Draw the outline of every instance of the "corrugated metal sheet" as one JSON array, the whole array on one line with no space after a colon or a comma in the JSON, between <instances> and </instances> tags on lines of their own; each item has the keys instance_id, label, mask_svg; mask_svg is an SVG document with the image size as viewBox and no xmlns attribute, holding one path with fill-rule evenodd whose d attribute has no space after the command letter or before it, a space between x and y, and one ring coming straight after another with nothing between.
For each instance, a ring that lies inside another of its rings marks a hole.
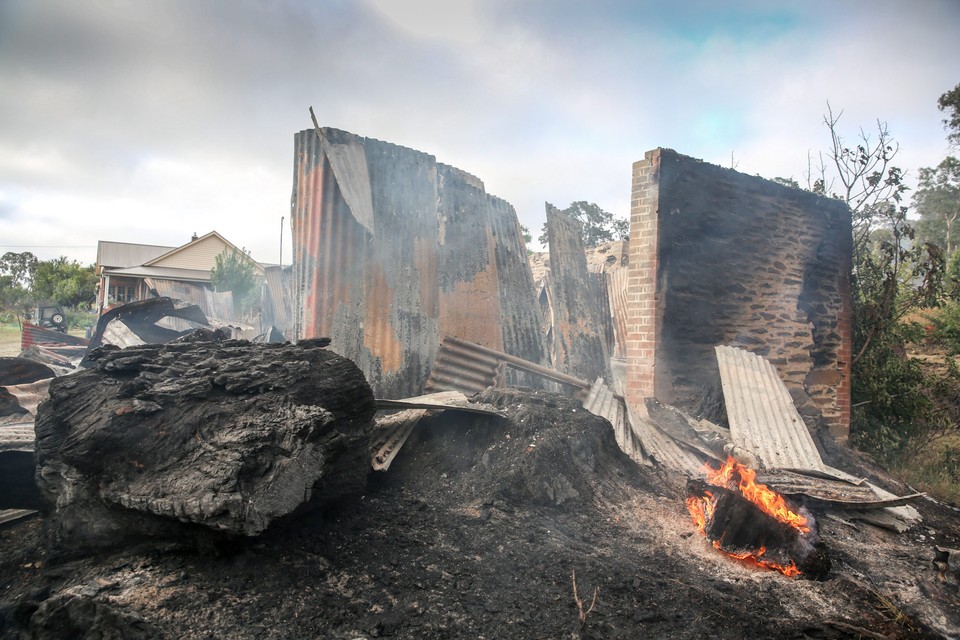
<instances>
[{"instance_id":1,"label":"corrugated metal sheet","mask_svg":"<svg viewBox=\"0 0 960 640\"><path fill-rule=\"evenodd\" d=\"M377 399L376 402L378 410L400 409L427 409L440 412L449 410L506 418L505 414L499 411L487 408L483 405L471 403L463 392L452 390L448 390L414 397L395 400L391 399Z\"/></svg>"},{"instance_id":2,"label":"corrugated metal sheet","mask_svg":"<svg viewBox=\"0 0 960 640\"><path fill-rule=\"evenodd\" d=\"M357 137L334 136L332 141L328 136L331 130L320 130L319 140L342 194L345 203L357 221L372 234L376 233L373 209L371 181L363 141Z\"/></svg>"},{"instance_id":3,"label":"corrugated metal sheet","mask_svg":"<svg viewBox=\"0 0 960 640\"><path fill-rule=\"evenodd\" d=\"M497 350L503 350L503 338L501 328L499 286L492 225L483 184L479 179L456 168L437 164L437 191L438 241L439 325L444 333Z\"/></svg>"},{"instance_id":4,"label":"corrugated metal sheet","mask_svg":"<svg viewBox=\"0 0 960 640\"><path fill-rule=\"evenodd\" d=\"M294 336L294 322L293 322L289 287L291 274L278 266L270 266L265 269L265 277L263 287L262 314L261 319L261 332L267 332L271 326L278 328L288 339Z\"/></svg>"},{"instance_id":5,"label":"corrugated metal sheet","mask_svg":"<svg viewBox=\"0 0 960 640\"><path fill-rule=\"evenodd\" d=\"M591 385L585 381L520 358L479 345L448 336L443 339L439 353L427 385L427 389L448 390L457 390L471 395L490 386L503 386L508 369L515 369L535 378L564 386L580 397L585 397Z\"/></svg>"},{"instance_id":6,"label":"corrugated metal sheet","mask_svg":"<svg viewBox=\"0 0 960 640\"><path fill-rule=\"evenodd\" d=\"M4 527L39 515L39 511L28 509L7 509L5 510L0 510L0 527Z\"/></svg>"},{"instance_id":7,"label":"corrugated metal sheet","mask_svg":"<svg viewBox=\"0 0 960 640\"><path fill-rule=\"evenodd\" d=\"M732 439L737 444L758 455L766 467L776 469L795 469L815 472L859 485L860 480L823 463L809 430L798 413L786 388L772 365L764 358L734 347L717 346L716 350ZM921 520L920 514L911 506L895 506L873 511L859 512L850 516L885 527L903 531ZM870 483L866 483L878 498L877 504L899 502L898 497Z\"/></svg>"},{"instance_id":8,"label":"corrugated metal sheet","mask_svg":"<svg viewBox=\"0 0 960 640\"><path fill-rule=\"evenodd\" d=\"M640 441L634 433L627 420L626 409L622 398L617 397L611 389L605 385L602 379L598 378L593 385L583 403L584 409L595 415L605 418L611 423L618 446L632 459L641 464L649 464Z\"/></svg>"},{"instance_id":9,"label":"corrugated metal sheet","mask_svg":"<svg viewBox=\"0 0 960 640\"><path fill-rule=\"evenodd\" d=\"M471 396L495 384L501 361L467 344L462 345L450 339L444 339L441 344L427 383L427 389L455 390Z\"/></svg>"},{"instance_id":10,"label":"corrugated metal sheet","mask_svg":"<svg viewBox=\"0 0 960 640\"><path fill-rule=\"evenodd\" d=\"M55 331L42 327L28 323L23 323L21 333L21 351L33 346L49 346L54 345L85 346L89 343L86 339Z\"/></svg>"},{"instance_id":11,"label":"corrugated metal sheet","mask_svg":"<svg viewBox=\"0 0 960 640\"><path fill-rule=\"evenodd\" d=\"M549 366L550 362L543 328L543 317L539 306L533 302L537 291L528 259L523 235L514 207L502 199L486 194L486 199L494 236L494 251L499 283L499 299L504 352L531 362ZM521 377L510 382L532 386L532 380L528 377Z\"/></svg>"},{"instance_id":12,"label":"corrugated metal sheet","mask_svg":"<svg viewBox=\"0 0 960 640\"><path fill-rule=\"evenodd\" d=\"M204 303L201 307L208 318L214 318L226 322L238 322L239 320L234 304L232 291L218 292L205 289L203 293L204 297Z\"/></svg>"},{"instance_id":13,"label":"corrugated metal sheet","mask_svg":"<svg viewBox=\"0 0 960 640\"><path fill-rule=\"evenodd\" d=\"M627 420L632 431L639 441L645 453L657 463L693 476L701 476L704 459L678 444L673 438L650 421L643 420L631 406L627 404Z\"/></svg>"},{"instance_id":14,"label":"corrugated metal sheet","mask_svg":"<svg viewBox=\"0 0 960 640\"><path fill-rule=\"evenodd\" d=\"M373 237L353 216L314 130L297 133L291 224L293 229L297 338L331 337L331 349L356 362L379 397L414 396L423 390L439 341L439 294L437 282L437 216L436 162L432 156L375 140L363 139L371 184L377 237ZM326 139L335 143L357 137L342 131L323 129Z\"/></svg>"},{"instance_id":15,"label":"corrugated metal sheet","mask_svg":"<svg viewBox=\"0 0 960 640\"><path fill-rule=\"evenodd\" d=\"M31 418L31 421L15 422L0 425L0 453L13 451L28 452L34 451L35 433L34 423Z\"/></svg>"},{"instance_id":16,"label":"corrugated metal sheet","mask_svg":"<svg viewBox=\"0 0 960 640\"><path fill-rule=\"evenodd\" d=\"M431 411L424 409L406 409L392 414L376 417L376 426L378 431L375 435L371 448L373 452L371 460L371 467L377 471L386 471L419 421Z\"/></svg>"},{"instance_id":17,"label":"corrugated metal sheet","mask_svg":"<svg viewBox=\"0 0 960 640\"><path fill-rule=\"evenodd\" d=\"M608 365L608 357L602 331L603 322L596 297L596 291L587 267L579 222L547 203L547 229L549 238L552 288L553 331L556 359L553 366L563 372L589 380L601 377L612 379Z\"/></svg>"},{"instance_id":18,"label":"corrugated metal sheet","mask_svg":"<svg viewBox=\"0 0 960 640\"><path fill-rule=\"evenodd\" d=\"M167 297L184 302L199 305L203 310L205 303L205 299L204 292L208 289L203 284L151 277L148 277L143 279L145 283L157 297Z\"/></svg>"},{"instance_id":19,"label":"corrugated metal sheet","mask_svg":"<svg viewBox=\"0 0 960 640\"><path fill-rule=\"evenodd\" d=\"M602 272L591 272L590 276L593 282L597 307L596 317L601 327L601 336L604 342L607 354L614 354L615 345L615 334L606 274Z\"/></svg>"},{"instance_id":20,"label":"corrugated metal sheet","mask_svg":"<svg viewBox=\"0 0 960 640\"><path fill-rule=\"evenodd\" d=\"M735 347L717 346L716 350L731 436L735 443L758 455L766 467L773 468L791 468L824 471L824 465L811 435L793 403L791 396L780 379L775 368L764 358Z\"/></svg>"},{"instance_id":21,"label":"corrugated metal sheet","mask_svg":"<svg viewBox=\"0 0 960 640\"><path fill-rule=\"evenodd\" d=\"M359 364L378 397L393 398L415 395L423 391L443 334L541 359L534 312L520 308L534 298L533 290L520 291L531 280L506 279L499 267L518 264L515 230L498 235L495 230L518 226L513 208L485 194L481 180L456 169L439 164L428 154L325 127L321 140L313 129L297 133L291 223L294 246L293 306L296 338L331 337L331 349ZM369 180L373 223L365 225L344 193L352 189L366 191L366 185L348 186L342 180ZM333 148L354 149L349 157L331 158ZM366 164L366 174L357 165L361 147Z\"/></svg>"},{"instance_id":22,"label":"corrugated metal sheet","mask_svg":"<svg viewBox=\"0 0 960 640\"><path fill-rule=\"evenodd\" d=\"M615 347L613 353L615 357L626 358L627 314L627 287L629 270L625 268L606 273L610 310L613 326Z\"/></svg>"}]
</instances>

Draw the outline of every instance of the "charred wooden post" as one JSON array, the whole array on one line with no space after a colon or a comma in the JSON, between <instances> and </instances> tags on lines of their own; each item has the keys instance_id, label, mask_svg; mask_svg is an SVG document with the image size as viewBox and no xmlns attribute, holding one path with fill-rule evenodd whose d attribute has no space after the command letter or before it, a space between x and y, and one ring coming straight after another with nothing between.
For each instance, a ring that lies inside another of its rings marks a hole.
<instances>
[{"instance_id":1,"label":"charred wooden post","mask_svg":"<svg viewBox=\"0 0 960 640\"><path fill-rule=\"evenodd\" d=\"M230 534L257 535L281 517L340 497L364 484L367 471L367 441L373 429L374 397L360 370L349 360L314 345L272 345L229 340L222 342L189 342L99 350L90 355L94 368L52 382L49 401L40 407L36 425L37 484L55 508L52 515L54 539L80 546L103 547L131 537L178 536L186 522Z\"/></svg>"},{"instance_id":2,"label":"charred wooden post","mask_svg":"<svg viewBox=\"0 0 960 640\"><path fill-rule=\"evenodd\" d=\"M713 506L704 522L704 535L714 546L732 556L740 558L753 557L759 564L778 567L789 567L794 564L802 576L818 580L825 578L830 568L830 561L825 547L813 530L805 534L792 526L780 521L769 515L736 491L710 484L702 480L692 479L687 482L687 496L693 498L708 498Z\"/></svg>"}]
</instances>

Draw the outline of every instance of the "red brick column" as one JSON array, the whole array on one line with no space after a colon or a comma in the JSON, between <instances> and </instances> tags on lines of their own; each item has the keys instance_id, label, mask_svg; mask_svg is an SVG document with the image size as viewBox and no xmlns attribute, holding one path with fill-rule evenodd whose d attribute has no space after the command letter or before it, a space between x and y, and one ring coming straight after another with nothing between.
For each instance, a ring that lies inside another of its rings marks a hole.
<instances>
[{"instance_id":1,"label":"red brick column","mask_svg":"<svg viewBox=\"0 0 960 640\"><path fill-rule=\"evenodd\" d=\"M843 300L843 306L838 318L838 332L841 337L841 344L838 350L838 367L841 374L841 378L837 391L836 401L839 416L830 422L829 429L832 435L842 443L846 443L849 437L851 422L851 401L852 385L851 374L853 333L852 322L852 300L849 264L843 263L842 267L845 271L840 275L839 284L839 292Z\"/></svg>"},{"instance_id":2,"label":"red brick column","mask_svg":"<svg viewBox=\"0 0 960 640\"><path fill-rule=\"evenodd\" d=\"M658 208L660 149L645 153L645 159L633 164L629 268L627 291L627 312L626 345L627 368L625 397L629 403L642 410L644 399L655 395L655 344L658 327L656 305L656 280L658 261Z\"/></svg>"}]
</instances>

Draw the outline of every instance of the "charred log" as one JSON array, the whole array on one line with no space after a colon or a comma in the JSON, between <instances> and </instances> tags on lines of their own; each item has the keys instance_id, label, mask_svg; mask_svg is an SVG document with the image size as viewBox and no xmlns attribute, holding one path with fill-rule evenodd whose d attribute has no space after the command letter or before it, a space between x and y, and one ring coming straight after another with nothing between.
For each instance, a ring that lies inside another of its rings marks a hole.
<instances>
[{"instance_id":1,"label":"charred log","mask_svg":"<svg viewBox=\"0 0 960 640\"><path fill-rule=\"evenodd\" d=\"M699 498L710 497L713 507L704 524L704 535L715 547L733 556L740 557L751 556L762 563L771 563L781 566L796 565L801 575L818 580L825 578L830 569L830 560L825 546L813 530L805 533L769 515L736 491L712 485L701 480L692 479L687 482L687 497Z\"/></svg>"},{"instance_id":2,"label":"charred log","mask_svg":"<svg viewBox=\"0 0 960 640\"><path fill-rule=\"evenodd\" d=\"M330 351L296 345L253 345L245 341L228 341L139 346L121 350L99 350L91 354L93 368L51 383L50 400L42 405L36 421L38 484L55 509L52 517L54 538L70 539L71 545L104 546L131 535L162 536L179 534L184 522L231 534L257 535L279 518L341 497L365 483L367 443L375 410L373 394L356 365Z\"/></svg>"}]
</instances>

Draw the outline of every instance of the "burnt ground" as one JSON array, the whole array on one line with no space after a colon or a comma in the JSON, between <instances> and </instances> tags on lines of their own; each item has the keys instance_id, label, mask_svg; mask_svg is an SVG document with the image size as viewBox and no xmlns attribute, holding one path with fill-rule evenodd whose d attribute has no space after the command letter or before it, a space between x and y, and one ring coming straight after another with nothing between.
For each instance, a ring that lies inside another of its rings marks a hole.
<instances>
[{"instance_id":1,"label":"burnt ground","mask_svg":"<svg viewBox=\"0 0 960 640\"><path fill-rule=\"evenodd\" d=\"M251 540L233 540L196 549L158 543L93 555L55 555L45 550L42 518L0 530L0 624L9 638L613 638L930 638L960 636L960 605L955 578L940 583L931 565L933 543L960 549L960 514L945 506L922 502L923 526L903 535L819 516L820 533L832 553L833 569L825 582L792 579L722 557L694 532L684 505L684 477L636 465L618 450L610 424L584 411L575 401L551 394L488 390L482 400L501 408L511 420L446 413L421 423L388 472L372 476L366 490L323 514L306 515ZM572 572L586 609L596 589L596 606L581 625L573 593ZM864 464L851 457L831 463L849 467Z\"/></svg>"}]
</instances>

